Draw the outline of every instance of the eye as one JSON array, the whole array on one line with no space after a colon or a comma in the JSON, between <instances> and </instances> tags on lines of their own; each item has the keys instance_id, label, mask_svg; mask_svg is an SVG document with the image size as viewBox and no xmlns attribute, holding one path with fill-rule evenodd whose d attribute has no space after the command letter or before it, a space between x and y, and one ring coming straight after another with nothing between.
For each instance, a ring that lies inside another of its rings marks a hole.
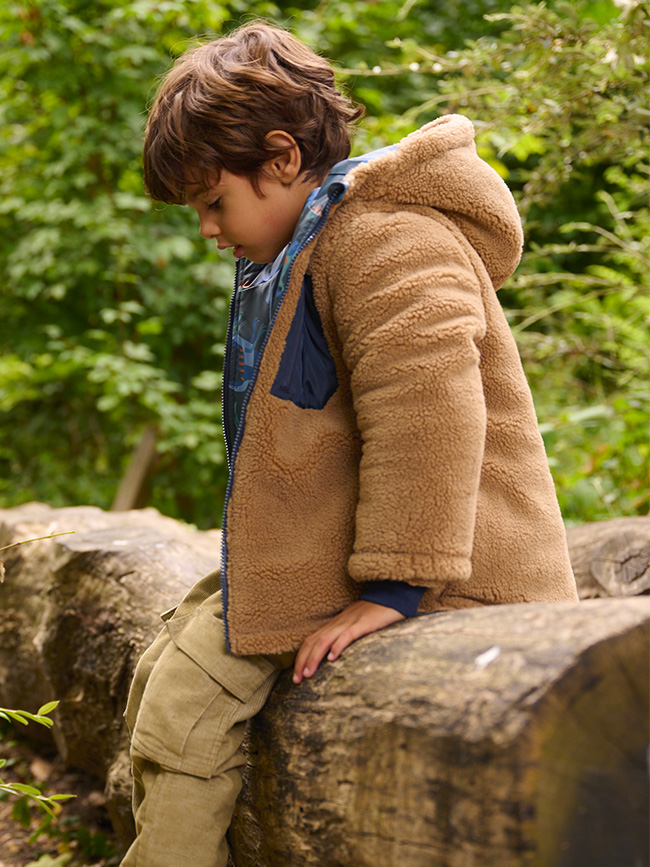
<instances>
[{"instance_id":1,"label":"eye","mask_svg":"<svg viewBox=\"0 0 650 867\"><path fill-rule=\"evenodd\" d=\"M209 204L208 205L208 209L213 210L217 210L220 206L222 198L220 197L219 197Z\"/></svg>"}]
</instances>

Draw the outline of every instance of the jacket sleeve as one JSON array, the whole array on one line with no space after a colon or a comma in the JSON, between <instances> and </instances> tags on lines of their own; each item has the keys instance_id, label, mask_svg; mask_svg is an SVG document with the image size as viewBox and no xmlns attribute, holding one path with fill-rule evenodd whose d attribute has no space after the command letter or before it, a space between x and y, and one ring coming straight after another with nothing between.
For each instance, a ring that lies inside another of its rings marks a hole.
<instances>
[{"instance_id":1,"label":"jacket sleeve","mask_svg":"<svg viewBox=\"0 0 650 867\"><path fill-rule=\"evenodd\" d=\"M351 218L328 271L335 323L350 377L354 408L362 442L354 550L349 562L349 573L355 581L397 580L442 591L446 582L470 577L472 544L485 439L486 413L478 345L486 333L481 281L463 240L445 218L408 210L395 212L366 211Z\"/></svg>"},{"instance_id":2,"label":"jacket sleeve","mask_svg":"<svg viewBox=\"0 0 650 867\"><path fill-rule=\"evenodd\" d=\"M394 609L406 617L414 617L417 613L418 607L426 588L400 581L384 580L367 582L366 586L361 594L360 599Z\"/></svg>"}]
</instances>

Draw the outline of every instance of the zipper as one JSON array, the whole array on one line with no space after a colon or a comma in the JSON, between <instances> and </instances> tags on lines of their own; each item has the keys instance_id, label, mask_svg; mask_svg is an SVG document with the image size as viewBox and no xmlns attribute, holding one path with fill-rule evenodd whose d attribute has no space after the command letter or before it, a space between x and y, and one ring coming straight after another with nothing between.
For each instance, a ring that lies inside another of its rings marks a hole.
<instances>
[{"instance_id":1,"label":"zipper","mask_svg":"<svg viewBox=\"0 0 650 867\"><path fill-rule=\"evenodd\" d=\"M237 288L239 283L240 259L236 263L233 293L230 300L223 369L221 402L222 406L222 430L225 444L227 467L229 476L231 471L231 445L229 441L226 422L228 409L228 391L227 378L229 374L229 370L231 349L231 341L237 292Z\"/></svg>"},{"instance_id":2,"label":"zipper","mask_svg":"<svg viewBox=\"0 0 650 867\"><path fill-rule=\"evenodd\" d=\"M313 239L318 235L327 219L331 207L340 196L330 196L317 223L309 234L301 243L296 251L286 276L284 289L269 323L266 336L258 354L252 374L251 381L241 406L239 425L230 456L226 436L225 419L227 383L225 381L228 371L227 363L230 356L230 344L234 314L234 305L240 261L236 264L235 287L230 307L226 349L224 357L224 380L222 384L222 420L228 466L228 480L223 507L221 550L221 580L223 616L226 650L231 651L227 613L228 604L227 563L228 553L226 540L227 536L227 511L232 489L234 464L236 456L243 434L248 403L254 387L264 353L276 319L289 288L295 262L298 256Z\"/></svg>"}]
</instances>

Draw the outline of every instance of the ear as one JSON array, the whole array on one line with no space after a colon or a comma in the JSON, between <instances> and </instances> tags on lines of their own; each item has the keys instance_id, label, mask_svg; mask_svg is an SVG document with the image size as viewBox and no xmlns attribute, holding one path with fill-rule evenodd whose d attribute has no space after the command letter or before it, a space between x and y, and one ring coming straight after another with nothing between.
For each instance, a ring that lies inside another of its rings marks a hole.
<instances>
[{"instance_id":1,"label":"ear","mask_svg":"<svg viewBox=\"0 0 650 867\"><path fill-rule=\"evenodd\" d=\"M268 160L263 166L264 174L285 184L291 184L301 173L302 160L299 147L294 138L288 133L282 130L274 130L266 134L265 141L272 147L278 147L287 148L281 154Z\"/></svg>"}]
</instances>

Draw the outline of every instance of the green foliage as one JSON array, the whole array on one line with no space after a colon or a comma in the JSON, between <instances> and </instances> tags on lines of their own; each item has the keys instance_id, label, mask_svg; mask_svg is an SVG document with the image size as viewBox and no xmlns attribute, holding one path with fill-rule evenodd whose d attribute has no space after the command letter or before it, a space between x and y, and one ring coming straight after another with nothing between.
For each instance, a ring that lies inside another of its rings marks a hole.
<instances>
[{"instance_id":1,"label":"green foliage","mask_svg":"<svg viewBox=\"0 0 650 867\"><path fill-rule=\"evenodd\" d=\"M32 861L27 864L26 867L66 867L73 856L69 853L63 853L54 857L46 853L43 856L39 857L37 861Z\"/></svg>"},{"instance_id":2,"label":"green foliage","mask_svg":"<svg viewBox=\"0 0 650 867\"><path fill-rule=\"evenodd\" d=\"M231 268L202 246L188 214L180 209L160 209L143 196L139 165L145 106L158 76L169 64L170 53L181 53L195 33L219 29L235 10L213 3L93 2L42 0L33 4L9 3L0 10L1 55L0 216L3 320L13 326L4 333L0 371L1 451L0 496L13 503L38 497L57 505L84 501L109 506L129 450L146 424L155 423L161 434L156 503L172 513L180 512L176 497L184 494L189 516L213 525L218 517L219 498L202 496L212 473L223 465L219 401L213 373L219 369ZM200 479L201 504L192 502Z\"/></svg>"},{"instance_id":3,"label":"green foliage","mask_svg":"<svg viewBox=\"0 0 650 867\"><path fill-rule=\"evenodd\" d=\"M34 721L48 728L52 726L53 722L47 715L58 706L59 701L52 701L44 705L34 714L21 710L12 710L4 708L0 708L0 719L17 722L23 725L28 725L28 721Z\"/></svg>"},{"instance_id":4,"label":"green foliage","mask_svg":"<svg viewBox=\"0 0 650 867\"><path fill-rule=\"evenodd\" d=\"M103 858L109 864L119 864L121 856L113 842L102 832L92 832L75 814L56 818L48 816L31 836L29 842L33 845L40 837L45 836L54 842L63 853L60 857L65 857L69 860L74 857L76 862L80 855L84 862L89 861L93 862ZM39 866L43 863L43 858L50 857L46 855L40 857L38 861ZM70 848L74 850L75 856L69 852Z\"/></svg>"},{"instance_id":5,"label":"green foliage","mask_svg":"<svg viewBox=\"0 0 650 867\"><path fill-rule=\"evenodd\" d=\"M459 110L477 121L479 153L506 178L517 197L529 239L523 265L501 294L529 375L565 516L576 521L647 511L647 387L649 226L647 147L648 19L646 2L601 0L511 5L503 0L451 0L443 6L415 0L375 3L353 0L292 3L125 0L11 0L0 8L0 312L4 326L0 359L0 502L8 506L36 498L58 505L88 502L109 507L131 450L147 425L157 428L159 459L150 503L164 512L207 527L219 521L225 478L219 379L232 267L201 241L194 221L184 209L154 205L143 196L140 169L141 134L154 83L196 35L215 36L247 17L263 15L289 25L303 38L338 61L341 81L368 109L354 148L358 152L393 141L441 113Z\"/></svg>"},{"instance_id":6,"label":"green foliage","mask_svg":"<svg viewBox=\"0 0 650 867\"><path fill-rule=\"evenodd\" d=\"M0 794L18 797L12 812L13 819L28 828L31 821L31 815L28 802L33 801L36 805L47 813L49 817L54 817L57 802L74 797L73 795L56 795L46 796L34 785L7 782L0 778ZM48 716L58 705L59 701L52 701L44 705L34 714L25 711L0 708L0 719L10 722L18 723L25 726L32 721L49 728L53 725L53 720ZM8 763L4 759L0 759L0 770Z\"/></svg>"},{"instance_id":7,"label":"green foliage","mask_svg":"<svg viewBox=\"0 0 650 867\"><path fill-rule=\"evenodd\" d=\"M82 823L78 816L70 815L60 816L60 802L77 797L72 794L44 794L40 783L30 783L8 782L0 777L0 799L5 800L10 797L14 799L11 814L13 821L25 828L30 828L34 818L32 806L46 814L28 839L32 845L43 836L56 843L60 853L56 856L45 854L30 864L47 865L65 865L73 859L75 864L80 855L85 863L104 859L107 865L118 865L121 857L114 844L104 833L92 831ZM3 726L10 724L27 725L32 721L51 729L53 721L49 715L58 707L59 701L51 701L40 707L35 714L22 710L0 708L0 718ZM15 760L0 759L0 769L7 767Z\"/></svg>"}]
</instances>

